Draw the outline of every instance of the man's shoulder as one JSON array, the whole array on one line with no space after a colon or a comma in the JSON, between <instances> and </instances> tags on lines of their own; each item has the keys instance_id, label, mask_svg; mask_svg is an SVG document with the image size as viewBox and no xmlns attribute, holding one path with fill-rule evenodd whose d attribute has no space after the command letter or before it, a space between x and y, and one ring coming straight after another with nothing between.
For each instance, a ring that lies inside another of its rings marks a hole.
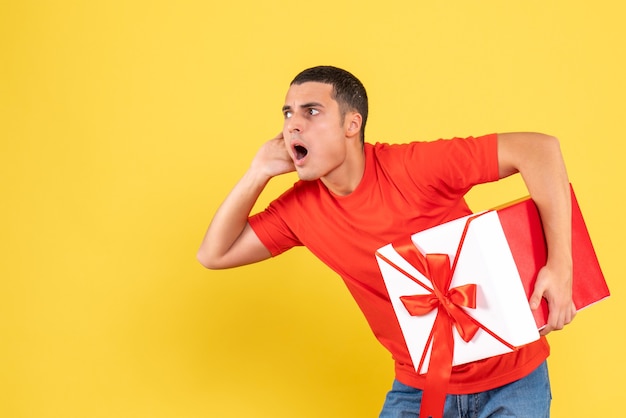
<instances>
[{"instance_id":1,"label":"man's shoulder","mask_svg":"<svg viewBox=\"0 0 626 418\"><path fill-rule=\"evenodd\" d=\"M383 142L365 143L365 152L377 156L385 157L405 153L411 153L415 154L422 153L436 153L447 152L452 149L461 149L471 147L486 145L498 137L494 134L488 134L490 135L462 137L440 138L429 140L416 140L408 142L393 143L387 142Z\"/></svg>"},{"instance_id":2,"label":"man's shoulder","mask_svg":"<svg viewBox=\"0 0 626 418\"><path fill-rule=\"evenodd\" d=\"M434 141L417 141L394 143L384 142L366 143L364 147L366 156L366 158L370 158L382 162L396 162L401 158L411 158L430 153L431 151L435 152L438 147L436 142L448 140L436 140Z\"/></svg>"},{"instance_id":3,"label":"man's shoulder","mask_svg":"<svg viewBox=\"0 0 626 418\"><path fill-rule=\"evenodd\" d=\"M417 148L427 148L436 147L450 141L450 139L436 139L432 140L415 140L407 142L381 142L365 143L364 147L366 152L370 152L376 154L399 153L405 152Z\"/></svg>"}]
</instances>

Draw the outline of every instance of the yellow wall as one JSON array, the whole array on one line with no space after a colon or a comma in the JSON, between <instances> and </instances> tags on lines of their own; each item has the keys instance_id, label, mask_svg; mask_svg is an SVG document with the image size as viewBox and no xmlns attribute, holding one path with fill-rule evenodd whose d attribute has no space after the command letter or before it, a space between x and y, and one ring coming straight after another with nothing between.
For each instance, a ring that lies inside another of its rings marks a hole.
<instances>
[{"instance_id":1,"label":"yellow wall","mask_svg":"<svg viewBox=\"0 0 626 418\"><path fill-rule=\"evenodd\" d=\"M246 167L258 146L281 130L280 110L289 79L304 67L331 63L351 70L366 84L372 101L368 140L396 142L502 131L535 130L560 136L570 173L613 296L584 312L564 331L552 334L553 417L617 417L624 388L624 234L623 205L625 61L625 8L617 1L348 1L287 2L275 0L234 2L178 1L3 1L0 17L0 417L88 417L375 417L392 379L392 362L374 339L339 279L301 249L265 263L225 272L204 271L195 260L195 252L213 211ZM470 200L478 210L526 195L519 178L473 191ZM295 177L274 180L258 204L262 207Z\"/></svg>"}]
</instances>

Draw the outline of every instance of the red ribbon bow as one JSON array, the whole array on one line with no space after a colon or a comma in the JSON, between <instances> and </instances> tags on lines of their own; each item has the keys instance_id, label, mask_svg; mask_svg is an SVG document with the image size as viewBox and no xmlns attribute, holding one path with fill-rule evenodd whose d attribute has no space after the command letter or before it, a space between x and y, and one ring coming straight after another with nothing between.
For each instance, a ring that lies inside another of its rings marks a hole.
<instances>
[{"instance_id":1,"label":"red ribbon bow","mask_svg":"<svg viewBox=\"0 0 626 418\"><path fill-rule=\"evenodd\" d=\"M434 288L432 293L423 295L404 296L400 298L408 312L413 316L425 315L435 309L445 310L464 341L469 342L480 328L461 307L476 309L476 297L477 285L469 284L446 290L452 276L448 254L426 254L425 259L427 270L423 276L430 278ZM406 251L415 252L415 246L397 250L400 254L405 253L406 260Z\"/></svg>"}]
</instances>

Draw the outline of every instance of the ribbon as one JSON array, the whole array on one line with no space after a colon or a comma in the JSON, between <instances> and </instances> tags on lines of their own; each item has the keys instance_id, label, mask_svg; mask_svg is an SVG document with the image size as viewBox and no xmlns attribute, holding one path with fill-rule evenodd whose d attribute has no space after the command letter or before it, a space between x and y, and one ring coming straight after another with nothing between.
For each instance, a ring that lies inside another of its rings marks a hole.
<instances>
[{"instance_id":1,"label":"ribbon","mask_svg":"<svg viewBox=\"0 0 626 418\"><path fill-rule=\"evenodd\" d=\"M407 311L413 316L424 315L437 308L437 313L429 339L432 344L431 356L420 411L420 418L437 416L441 416L443 412L448 385L451 374L454 346L452 327L454 325L464 341L469 342L474 336L479 328L469 315L460 307L476 308L476 284L470 284L448 290L452 275L448 254L421 254L409 238L401 242L394 243L394 249L432 282L433 288L431 293L423 295L404 296L400 298ZM427 350L425 350L419 366L421 368Z\"/></svg>"},{"instance_id":2,"label":"ribbon","mask_svg":"<svg viewBox=\"0 0 626 418\"><path fill-rule=\"evenodd\" d=\"M429 347L432 343L431 354L420 411L420 418L442 417L446 395L451 375L454 346L452 327L454 326L463 340L469 342L481 328L512 350L516 349L472 317L463 308L476 309L476 298L477 284L468 284L450 289L451 282L470 221L481 215L476 215L467 221L451 267L449 256L445 254L422 254L415 246L409 236L393 243L394 250L430 281L434 287L430 288L379 253L376 254L397 270L427 290L429 294L404 296L400 298L407 311L413 316L425 315L437 308L437 314L417 370L421 370Z\"/></svg>"}]
</instances>

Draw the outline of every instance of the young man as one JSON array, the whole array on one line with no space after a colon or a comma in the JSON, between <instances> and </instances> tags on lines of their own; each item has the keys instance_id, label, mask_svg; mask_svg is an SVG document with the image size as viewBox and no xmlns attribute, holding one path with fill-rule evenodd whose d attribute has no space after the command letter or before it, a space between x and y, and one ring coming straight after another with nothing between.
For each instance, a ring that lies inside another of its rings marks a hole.
<instances>
[{"instance_id":1,"label":"young man","mask_svg":"<svg viewBox=\"0 0 626 418\"><path fill-rule=\"evenodd\" d=\"M542 334L562 328L572 320L575 312L571 296L572 267L571 252L571 208L569 184L558 141L550 136L534 133L493 134L480 137L393 145L364 143L364 133L368 112L367 94L361 82L348 72L334 67L323 66L306 69L291 82L283 108L284 124L282 133L261 146L250 167L216 212L198 252L198 260L209 269L223 269L260 261L279 254L295 246L303 245L341 276L366 318L376 337L391 353L395 361L396 378L380 417L418 416L425 378L415 372L374 256L375 250L396 239L471 213L463 197L472 186L520 173L540 211L548 246L548 263L540 270L530 305L536 308L543 296L549 302L549 320ZM445 406L445 416L493 416L540 417L549 415L550 393L545 361L550 351L544 336L539 340L512 353L452 368L449 391ZM296 170L300 180L262 212L249 215L257 199L271 177Z\"/></svg>"}]
</instances>

